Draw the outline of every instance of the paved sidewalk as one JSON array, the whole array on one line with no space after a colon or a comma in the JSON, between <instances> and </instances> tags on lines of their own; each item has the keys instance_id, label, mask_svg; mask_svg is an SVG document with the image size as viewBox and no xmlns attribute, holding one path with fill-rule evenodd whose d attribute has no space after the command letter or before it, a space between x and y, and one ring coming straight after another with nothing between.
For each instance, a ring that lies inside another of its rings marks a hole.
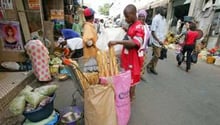
<instances>
[{"instance_id":1,"label":"paved sidewalk","mask_svg":"<svg viewBox=\"0 0 220 125\"><path fill-rule=\"evenodd\" d=\"M0 72L0 124L3 125L13 125L17 124L16 121L21 118L19 118L14 116L9 112L8 111L8 105L13 99L25 86L26 85L32 82L35 78L35 77L31 71L28 72ZM16 123L13 123L14 122Z\"/></svg>"}]
</instances>

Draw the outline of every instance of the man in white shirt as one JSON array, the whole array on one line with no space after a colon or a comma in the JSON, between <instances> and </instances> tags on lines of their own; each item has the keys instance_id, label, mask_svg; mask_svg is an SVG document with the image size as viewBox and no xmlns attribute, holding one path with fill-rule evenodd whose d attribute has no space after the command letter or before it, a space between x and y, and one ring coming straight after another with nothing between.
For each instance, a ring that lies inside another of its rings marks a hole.
<instances>
[{"instance_id":1,"label":"man in white shirt","mask_svg":"<svg viewBox=\"0 0 220 125\"><path fill-rule=\"evenodd\" d=\"M82 38L80 38L79 34L71 29L64 29L61 31L65 40L66 41L64 41L60 44L65 45L71 50L70 53L70 57L73 58L78 58L83 56L83 42Z\"/></svg>"},{"instance_id":2,"label":"man in white shirt","mask_svg":"<svg viewBox=\"0 0 220 125\"><path fill-rule=\"evenodd\" d=\"M164 42L167 31L167 25L165 16L166 14L166 9L163 7L158 7L156 10L156 14L152 21L151 30L150 42L152 46L153 52L153 56L150 62L148 63L147 68L148 72L150 72L156 75L158 74L155 69L157 65L159 57L160 57L161 47L163 46L163 42Z\"/></svg>"},{"instance_id":3,"label":"man in white shirt","mask_svg":"<svg viewBox=\"0 0 220 125\"><path fill-rule=\"evenodd\" d=\"M71 58L78 58L83 56L83 42L82 38L78 38L80 37L77 38L73 38L65 40L67 41L67 47L70 48L70 49L72 53L69 54L71 54Z\"/></svg>"}]
</instances>

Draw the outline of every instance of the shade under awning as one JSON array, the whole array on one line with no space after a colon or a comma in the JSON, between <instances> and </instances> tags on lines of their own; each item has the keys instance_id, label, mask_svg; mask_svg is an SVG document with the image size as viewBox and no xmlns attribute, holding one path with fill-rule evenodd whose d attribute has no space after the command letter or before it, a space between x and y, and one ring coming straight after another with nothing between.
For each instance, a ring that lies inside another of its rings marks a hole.
<instances>
[{"instance_id":1,"label":"shade under awning","mask_svg":"<svg viewBox=\"0 0 220 125\"><path fill-rule=\"evenodd\" d=\"M182 5L188 4L192 1L190 0L175 0L173 3L173 5L174 7Z\"/></svg>"},{"instance_id":2,"label":"shade under awning","mask_svg":"<svg viewBox=\"0 0 220 125\"><path fill-rule=\"evenodd\" d=\"M153 3L149 6L152 8L155 8L160 6L164 6L169 3L169 0L160 0L152 2Z\"/></svg>"},{"instance_id":3,"label":"shade under awning","mask_svg":"<svg viewBox=\"0 0 220 125\"><path fill-rule=\"evenodd\" d=\"M145 3L140 3L137 5L136 5L139 10L142 9L146 9L155 8L159 6L163 6L169 3L169 0L159 0L155 1L149 1Z\"/></svg>"}]
</instances>

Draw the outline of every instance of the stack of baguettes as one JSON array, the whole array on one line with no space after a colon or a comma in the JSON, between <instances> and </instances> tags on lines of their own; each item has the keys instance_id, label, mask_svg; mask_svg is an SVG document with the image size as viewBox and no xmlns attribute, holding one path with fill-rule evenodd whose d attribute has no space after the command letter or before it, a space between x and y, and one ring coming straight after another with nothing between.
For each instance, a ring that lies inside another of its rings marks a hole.
<instances>
[{"instance_id":1,"label":"stack of baguettes","mask_svg":"<svg viewBox=\"0 0 220 125\"><path fill-rule=\"evenodd\" d=\"M116 57L115 52L113 47L111 47L110 46L109 51L105 52L106 51L98 51L97 56L97 60L99 72L99 77L107 77L117 75L119 71L118 68L117 60Z\"/></svg>"},{"instance_id":2,"label":"stack of baguettes","mask_svg":"<svg viewBox=\"0 0 220 125\"><path fill-rule=\"evenodd\" d=\"M98 68L98 72L81 72L78 67L78 65L76 61L75 60L73 66L74 64L75 69L74 69L77 76L78 77L83 89L84 90L90 86L90 85L94 85L99 83L99 77L108 77L113 76L118 74L119 72L117 61L114 49L113 47L110 47L108 51L98 51L96 59L97 60Z\"/></svg>"}]
</instances>

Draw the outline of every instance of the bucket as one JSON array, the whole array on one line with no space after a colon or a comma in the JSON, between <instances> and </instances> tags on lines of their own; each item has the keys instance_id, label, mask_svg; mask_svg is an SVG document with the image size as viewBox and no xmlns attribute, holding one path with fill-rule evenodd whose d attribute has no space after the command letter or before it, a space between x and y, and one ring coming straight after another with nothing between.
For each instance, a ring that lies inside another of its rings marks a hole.
<instances>
[{"instance_id":1,"label":"bucket","mask_svg":"<svg viewBox=\"0 0 220 125\"><path fill-rule=\"evenodd\" d=\"M206 62L209 64L214 64L215 60L216 59L212 56L207 56L207 58Z\"/></svg>"},{"instance_id":2,"label":"bucket","mask_svg":"<svg viewBox=\"0 0 220 125\"><path fill-rule=\"evenodd\" d=\"M55 95L54 93L49 103L44 106L40 107L37 108L37 109L30 111L27 112L23 112L23 114L25 117L26 118L31 121L33 122L37 122L47 118L51 115L54 110L54 103Z\"/></svg>"}]
</instances>

